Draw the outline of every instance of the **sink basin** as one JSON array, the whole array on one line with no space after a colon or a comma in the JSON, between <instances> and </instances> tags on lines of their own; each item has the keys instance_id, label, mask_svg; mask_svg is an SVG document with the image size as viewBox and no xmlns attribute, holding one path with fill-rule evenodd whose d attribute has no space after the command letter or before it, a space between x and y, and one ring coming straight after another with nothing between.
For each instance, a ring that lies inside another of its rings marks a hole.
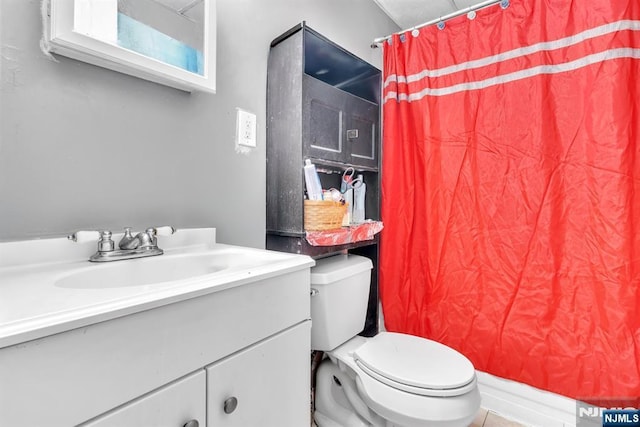
<instances>
[{"instance_id":1,"label":"sink basin","mask_svg":"<svg viewBox=\"0 0 640 427\"><path fill-rule=\"evenodd\" d=\"M118 261L102 264L92 264L88 267L78 270L60 278L55 282L55 286L63 288L88 289L98 289L142 286L182 280L216 273L229 267L228 256L217 257L205 252L205 254L180 255L168 256L164 255L151 258Z\"/></svg>"}]
</instances>

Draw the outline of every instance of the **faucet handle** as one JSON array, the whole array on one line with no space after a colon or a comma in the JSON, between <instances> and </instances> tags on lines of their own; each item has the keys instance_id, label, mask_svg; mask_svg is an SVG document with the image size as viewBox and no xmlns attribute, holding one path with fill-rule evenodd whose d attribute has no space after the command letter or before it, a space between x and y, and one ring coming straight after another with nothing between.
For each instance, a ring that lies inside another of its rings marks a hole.
<instances>
[{"instance_id":1,"label":"faucet handle","mask_svg":"<svg viewBox=\"0 0 640 427\"><path fill-rule=\"evenodd\" d=\"M100 239L98 242L98 252L110 252L114 250L114 243L112 239L111 240L112 235L111 231L105 230L100 232Z\"/></svg>"},{"instance_id":2,"label":"faucet handle","mask_svg":"<svg viewBox=\"0 0 640 427\"><path fill-rule=\"evenodd\" d=\"M114 250L114 243L111 239L112 234L111 231L104 230L102 231L79 231L72 234L67 237L68 239L79 243L83 243L93 241L97 241L98 249L99 252L109 252Z\"/></svg>"},{"instance_id":3,"label":"faucet handle","mask_svg":"<svg viewBox=\"0 0 640 427\"><path fill-rule=\"evenodd\" d=\"M174 227L170 226L161 226L159 227L155 227L155 234L161 236L168 236L173 234L177 231Z\"/></svg>"},{"instance_id":4,"label":"faucet handle","mask_svg":"<svg viewBox=\"0 0 640 427\"><path fill-rule=\"evenodd\" d=\"M78 243L83 243L93 241L97 241L101 237L101 233L98 231L86 231L78 231L66 237L69 238L68 239Z\"/></svg>"}]
</instances>

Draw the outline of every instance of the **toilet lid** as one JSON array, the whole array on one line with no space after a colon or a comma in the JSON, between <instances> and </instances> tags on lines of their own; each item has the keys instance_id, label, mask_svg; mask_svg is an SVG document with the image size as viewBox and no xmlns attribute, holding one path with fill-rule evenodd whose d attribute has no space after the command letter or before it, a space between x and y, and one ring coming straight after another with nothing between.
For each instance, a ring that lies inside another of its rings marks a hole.
<instances>
[{"instance_id":1,"label":"toilet lid","mask_svg":"<svg viewBox=\"0 0 640 427\"><path fill-rule=\"evenodd\" d=\"M465 389L459 392L465 392L468 387L475 379L475 371L473 365L466 357L454 350L442 344L424 338L403 334L383 332L370 339L352 354L356 362L365 372L388 385L402 390L411 391L427 395L439 395L438 391L442 391L447 395L457 394L453 389Z\"/></svg>"}]
</instances>

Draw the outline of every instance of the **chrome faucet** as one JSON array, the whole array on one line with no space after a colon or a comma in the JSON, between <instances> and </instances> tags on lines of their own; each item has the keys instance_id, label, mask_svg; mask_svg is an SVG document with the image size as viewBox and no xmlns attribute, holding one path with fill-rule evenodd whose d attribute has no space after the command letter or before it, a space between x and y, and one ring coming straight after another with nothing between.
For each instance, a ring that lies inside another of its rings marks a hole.
<instances>
[{"instance_id":1,"label":"chrome faucet","mask_svg":"<svg viewBox=\"0 0 640 427\"><path fill-rule=\"evenodd\" d=\"M149 228L132 236L130 227L126 227L124 235L118 245L119 249L116 250L111 231L80 231L68 236L68 239L77 242L84 242L98 238L98 245L97 252L90 257L88 261L95 262L105 262L137 258L162 255L164 251L157 246L157 235L170 235L175 233L176 229L170 226L163 226Z\"/></svg>"},{"instance_id":2,"label":"chrome faucet","mask_svg":"<svg viewBox=\"0 0 640 427\"><path fill-rule=\"evenodd\" d=\"M130 250L140 248L144 248L157 247L157 228L149 228L133 237L131 233L131 227L125 227L125 233L118 244L118 247L122 250ZM174 233L172 231L170 234Z\"/></svg>"}]
</instances>

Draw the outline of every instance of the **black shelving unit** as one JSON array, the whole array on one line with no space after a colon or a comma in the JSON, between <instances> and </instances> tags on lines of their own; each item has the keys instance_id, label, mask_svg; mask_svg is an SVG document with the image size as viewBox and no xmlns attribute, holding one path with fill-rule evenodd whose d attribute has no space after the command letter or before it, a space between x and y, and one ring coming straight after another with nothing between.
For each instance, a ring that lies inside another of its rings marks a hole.
<instances>
[{"instance_id":1,"label":"black shelving unit","mask_svg":"<svg viewBox=\"0 0 640 427\"><path fill-rule=\"evenodd\" d=\"M305 191L303 165L308 158L316 165L323 188L340 188L342 173L349 167L353 167L357 174L362 174L367 187L365 206L367 219L380 220L380 97L381 71L311 29L303 22L272 41L268 63L267 94L267 226L266 249L305 254L318 258L345 251L369 257L374 264L367 321L362 335L371 336L377 334L378 300L378 236L371 240L333 246L312 246L305 240L304 219L304 207Z\"/></svg>"}]
</instances>

